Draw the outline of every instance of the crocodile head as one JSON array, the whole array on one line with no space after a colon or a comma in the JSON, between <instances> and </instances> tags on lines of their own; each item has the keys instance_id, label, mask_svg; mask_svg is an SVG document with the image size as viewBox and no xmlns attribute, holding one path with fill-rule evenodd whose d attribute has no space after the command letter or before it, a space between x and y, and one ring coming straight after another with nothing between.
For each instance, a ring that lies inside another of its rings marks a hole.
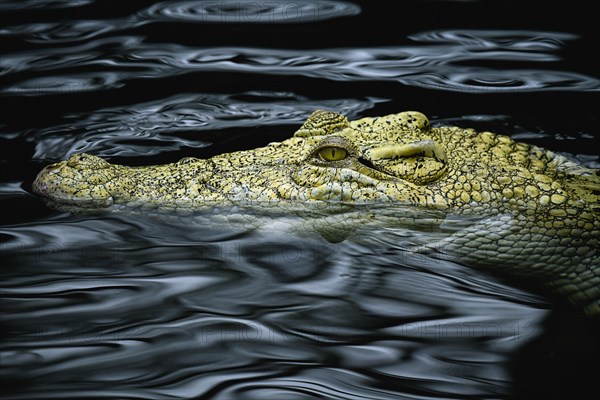
<instances>
[{"instance_id":1,"label":"crocodile head","mask_svg":"<svg viewBox=\"0 0 600 400\"><path fill-rule=\"evenodd\" d=\"M50 165L40 172L33 184L34 191L47 199L53 207L74 212L135 208L155 209L166 212L186 213L213 206L239 205L264 208L282 207L296 208L314 204L365 204L385 202L413 204L436 208L448 208L447 197L430 186L442 180L448 173L448 158L444 146L431 135L429 122L423 114L416 112L406 112L384 118L368 118L351 123L345 117L333 112L315 111L298 131L290 139L261 148L220 155L207 159L186 158L172 164L146 167L129 167L111 164L98 157L86 154L74 154L67 160Z\"/></svg>"}]
</instances>

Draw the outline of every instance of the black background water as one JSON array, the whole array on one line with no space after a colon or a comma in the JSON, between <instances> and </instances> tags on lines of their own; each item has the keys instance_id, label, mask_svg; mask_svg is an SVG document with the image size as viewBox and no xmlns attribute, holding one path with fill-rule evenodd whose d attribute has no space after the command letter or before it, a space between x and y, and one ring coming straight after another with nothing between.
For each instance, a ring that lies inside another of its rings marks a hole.
<instances>
[{"instance_id":1,"label":"black background water","mask_svg":"<svg viewBox=\"0 0 600 400\"><path fill-rule=\"evenodd\" d=\"M394 235L379 231L372 241L329 243L317 237L272 237L245 232L217 231L124 217L76 217L48 210L30 191L31 181L43 166L82 150L128 165L170 162L189 155L200 157L258 146L288 137L315 108L333 109L353 118L416 109L428 114L433 124L449 124L499 132L560 152L598 168L598 67L594 54L599 32L592 7L541 3L528 8L517 2L258 2L224 1L121 2L28 0L0 2L2 58L0 64L2 182L0 187L2 218L1 388L4 398L64 398L345 399L593 397L596 371L584 365L599 359L598 327L577 312L533 290L457 264L403 251Z\"/></svg>"}]
</instances>

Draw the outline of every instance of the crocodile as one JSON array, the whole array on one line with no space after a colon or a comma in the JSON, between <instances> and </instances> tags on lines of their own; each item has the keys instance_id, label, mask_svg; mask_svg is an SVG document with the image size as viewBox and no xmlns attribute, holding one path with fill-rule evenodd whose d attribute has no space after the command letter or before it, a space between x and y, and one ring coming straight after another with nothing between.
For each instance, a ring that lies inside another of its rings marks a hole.
<instances>
[{"instance_id":1,"label":"crocodile","mask_svg":"<svg viewBox=\"0 0 600 400\"><path fill-rule=\"evenodd\" d=\"M445 253L468 258L471 264L492 267L517 276L526 276L542 283L594 316L600 316L600 172L545 149L512 140L509 136L448 126L432 127L426 116L419 112L410 111L379 117L368 117L352 121L337 112L316 110L290 138L260 148L217 155L207 159L188 157L171 164L136 167L112 164L99 157L88 154L72 154L69 159L44 167L31 186L53 208L74 213L119 212L175 215L183 219L204 215L225 222L236 220L243 225L279 215L291 215L330 238L367 225L396 224L417 230L445 233L436 237L436 247Z\"/></svg>"}]
</instances>

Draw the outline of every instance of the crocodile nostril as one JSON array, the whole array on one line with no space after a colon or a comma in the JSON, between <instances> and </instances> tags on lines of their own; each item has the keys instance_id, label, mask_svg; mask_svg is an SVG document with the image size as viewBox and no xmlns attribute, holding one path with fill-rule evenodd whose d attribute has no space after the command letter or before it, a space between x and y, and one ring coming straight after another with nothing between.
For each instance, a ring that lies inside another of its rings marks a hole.
<instances>
[{"instance_id":1,"label":"crocodile nostril","mask_svg":"<svg viewBox=\"0 0 600 400\"><path fill-rule=\"evenodd\" d=\"M59 171L64 165L64 162L59 162L57 163L49 164L42 169L40 173L55 173Z\"/></svg>"}]
</instances>

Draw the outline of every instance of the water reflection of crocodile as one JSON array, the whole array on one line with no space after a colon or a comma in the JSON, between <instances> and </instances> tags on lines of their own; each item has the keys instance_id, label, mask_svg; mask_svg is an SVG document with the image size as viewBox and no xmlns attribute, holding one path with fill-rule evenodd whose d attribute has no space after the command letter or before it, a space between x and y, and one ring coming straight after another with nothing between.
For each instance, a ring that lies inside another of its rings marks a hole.
<instances>
[{"instance_id":1,"label":"water reflection of crocodile","mask_svg":"<svg viewBox=\"0 0 600 400\"><path fill-rule=\"evenodd\" d=\"M164 213L191 218L210 209L212 218L254 224L258 219L249 215L294 214L325 235L344 237L344 230L371 224L417 221L420 215L444 221L448 217L475 217L474 222L443 237L437 245L445 251L466 256L476 264L487 265L540 279L591 314L600 314L600 256L598 248L600 237L600 173L539 147L516 142L505 136L453 127L432 128L424 114L408 112L375 118L365 118L350 122L339 113L316 110L292 138L260 148L220 155L207 159L185 158L175 163L157 166L133 167L111 164L94 155L74 154L67 160L47 166L36 178L33 187L52 207L73 212L93 212L107 210L119 212ZM338 215L322 222L320 216Z\"/></svg>"}]
</instances>

